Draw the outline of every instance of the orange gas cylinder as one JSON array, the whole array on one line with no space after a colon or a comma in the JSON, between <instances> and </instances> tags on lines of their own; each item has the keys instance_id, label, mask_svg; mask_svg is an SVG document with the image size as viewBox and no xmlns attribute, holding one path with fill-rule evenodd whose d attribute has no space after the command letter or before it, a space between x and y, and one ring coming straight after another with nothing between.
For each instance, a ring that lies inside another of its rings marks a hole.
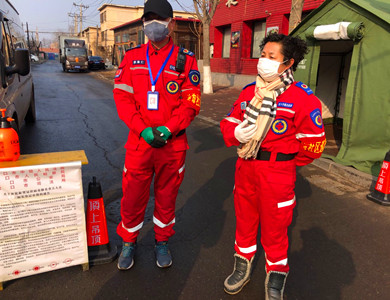
<instances>
[{"instance_id":1,"label":"orange gas cylinder","mask_svg":"<svg viewBox=\"0 0 390 300\"><path fill-rule=\"evenodd\" d=\"M18 159L20 155L20 151L19 138L17 132L12 128L11 124L12 118L6 118L5 113L6 109L0 109L2 115L0 118L0 161L14 161Z\"/></svg>"}]
</instances>

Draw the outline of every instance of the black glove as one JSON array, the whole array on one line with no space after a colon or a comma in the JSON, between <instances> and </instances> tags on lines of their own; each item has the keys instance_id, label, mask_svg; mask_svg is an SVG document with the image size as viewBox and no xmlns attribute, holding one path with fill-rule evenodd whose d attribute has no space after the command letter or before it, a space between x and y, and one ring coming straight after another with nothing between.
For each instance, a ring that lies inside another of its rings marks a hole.
<instances>
[{"instance_id":1,"label":"black glove","mask_svg":"<svg viewBox=\"0 0 390 300\"><path fill-rule=\"evenodd\" d=\"M152 147L157 148L163 147L167 142L163 139L161 131L157 130L157 127L153 127L152 130L154 138L152 142L150 143L149 143Z\"/></svg>"}]
</instances>

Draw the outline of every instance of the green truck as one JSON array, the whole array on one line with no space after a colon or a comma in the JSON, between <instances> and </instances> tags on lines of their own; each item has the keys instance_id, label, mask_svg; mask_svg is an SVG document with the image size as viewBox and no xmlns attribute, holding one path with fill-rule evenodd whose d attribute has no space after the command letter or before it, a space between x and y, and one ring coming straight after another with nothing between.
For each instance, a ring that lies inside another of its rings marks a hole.
<instances>
[{"instance_id":1,"label":"green truck","mask_svg":"<svg viewBox=\"0 0 390 300\"><path fill-rule=\"evenodd\" d=\"M60 62L62 65L63 71L67 72L71 70L76 70L82 72L88 72L88 57L85 39L81 37L63 36L59 36L60 56Z\"/></svg>"}]
</instances>

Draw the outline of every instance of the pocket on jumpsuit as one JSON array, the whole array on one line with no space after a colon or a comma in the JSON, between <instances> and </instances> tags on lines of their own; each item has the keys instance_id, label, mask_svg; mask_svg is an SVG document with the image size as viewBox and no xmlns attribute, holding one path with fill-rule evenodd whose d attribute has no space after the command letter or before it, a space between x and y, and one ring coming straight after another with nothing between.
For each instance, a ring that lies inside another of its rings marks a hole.
<instances>
[{"instance_id":1,"label":"pocket on jumpsuit","mask_svg":"<svg viewBox=\"0 0 390 300\"><path fill-rule=\"evenodd\" d=\"M275 168L270 168L266 179L270 187L274 191L270 201L274 202L272 204L276 213L275 216L281 224L287 226L291 223L293 210L296 204L295 192L294 192L296 176L295 163L291 163L291 166L284 163L280 166Z\"/></svg>"}]
</instances>

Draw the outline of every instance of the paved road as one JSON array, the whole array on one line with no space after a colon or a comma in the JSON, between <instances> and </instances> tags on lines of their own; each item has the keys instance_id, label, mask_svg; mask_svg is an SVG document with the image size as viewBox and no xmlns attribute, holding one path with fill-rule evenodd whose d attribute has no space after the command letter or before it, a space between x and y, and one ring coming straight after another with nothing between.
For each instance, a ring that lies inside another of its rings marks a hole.
<instances>
[{"instance_id":1,"label":"paved road","mask_svg":"<svg viewBox=\"0 0 390 300\"><path fill-rule=\"evenodd\" d=\"M234 299L264 299L264 252L259 248L251 281L240 294L231 297L223 292L223 281L232 270L235 219L232 196L235 150L225 147L218 127L202 118L197 118L188 130L190 146L186 163L186 175L179 193L177 204L176 235L170 240L174 261L172 268L161 270L155 265L153 251L153 225L151 221L153 208L153 197L148 205L144 227L139 238L139 246L134 267L126 272L117 271L116 262L93 267L84 273L80 267L73 267L19 279L5 283L0 299ZM366 190L350 184L310 164L298 170L296 194L298 199L294 217L289 233L291 243L289 261L292 269L287 281L286 299L390 299L389 244L390 209L365 200ZM21 128L22 153L33 153L85 149L90 164L83 166L84 192L91 177L96 175L102 184L107 213L110 242L120 245L120 240L114 231L119 219L120 180L124 156L123 146L128 131L117 118L110 84L96 79L92 74L62 73L59 63L49 62L34 66L33 72L36 88L37 124Z\"/></svg>"}]
</instances>

